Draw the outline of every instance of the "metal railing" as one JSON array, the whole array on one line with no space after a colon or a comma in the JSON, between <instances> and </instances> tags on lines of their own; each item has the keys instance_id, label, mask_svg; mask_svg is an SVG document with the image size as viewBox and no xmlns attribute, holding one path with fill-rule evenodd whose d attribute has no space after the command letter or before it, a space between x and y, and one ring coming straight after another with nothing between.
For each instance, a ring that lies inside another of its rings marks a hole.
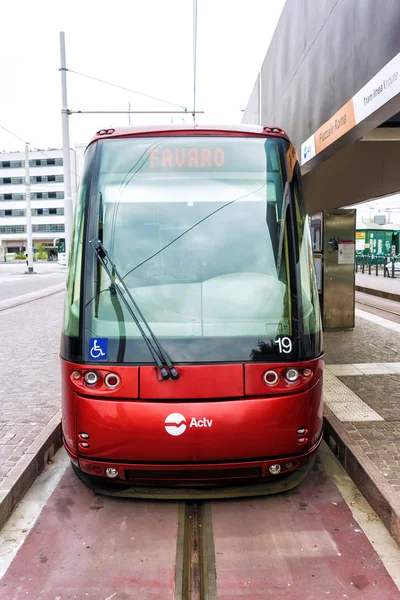
<instances>
[{"instance_id":1,"label":"metal railing","mask_svg":"<svg viewBox=\"0 0 400 600\"><path fill-rule=\"evenodd\" d=\"M355 264L355 273L360 272L364 274L379 276L390 277L394 278L396 275L400 275L400 256L394 257L390 254L384 255L370 254L368 255L356 255Z\"/></svg>"}]
</instances>

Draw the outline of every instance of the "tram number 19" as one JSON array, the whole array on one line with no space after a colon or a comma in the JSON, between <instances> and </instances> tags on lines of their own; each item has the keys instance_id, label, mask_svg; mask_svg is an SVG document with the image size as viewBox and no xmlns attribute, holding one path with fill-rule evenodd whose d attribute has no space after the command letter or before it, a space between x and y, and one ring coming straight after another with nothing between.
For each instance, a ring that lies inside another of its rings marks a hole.
<instances>
[{"instance_id":1,"label":"tram number 19","mask_svg":"<svg viewBox=\"0 0 400 600\"><path fill-rule=\"evenodd\" d=\"M274 344L277 344L279 349L279 353L283 353L287 354L291 353L292 349L292 342L290 338L288 337L281 337L283 338L279 338L274 341Z\"/></svg>"}]
</instances>

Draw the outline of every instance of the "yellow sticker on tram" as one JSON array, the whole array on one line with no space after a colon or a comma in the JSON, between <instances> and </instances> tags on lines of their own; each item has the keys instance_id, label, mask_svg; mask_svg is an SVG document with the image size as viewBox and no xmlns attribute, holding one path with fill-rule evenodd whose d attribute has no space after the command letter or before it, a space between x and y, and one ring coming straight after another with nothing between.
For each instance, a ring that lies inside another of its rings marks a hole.
<instances>
[{"instance_id":1,"label":"yellow sticker on tram","mask_svg":"<svg viewBox=\"0 0 400 600\"><path fill-rule=\"evenodd\" d=\"M293 144L290 144L290 146L286 154L286 158L287 172L288 180L289 182L293 179L293 174L296 163L298 160L297 154Z\"/></svg>"}]
</instances>

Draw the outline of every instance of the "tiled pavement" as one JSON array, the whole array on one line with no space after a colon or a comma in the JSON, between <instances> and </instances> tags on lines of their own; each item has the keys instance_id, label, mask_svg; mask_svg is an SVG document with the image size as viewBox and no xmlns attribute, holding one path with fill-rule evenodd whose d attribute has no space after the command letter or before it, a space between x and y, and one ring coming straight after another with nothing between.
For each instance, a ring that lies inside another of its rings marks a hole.
<instances>
[{"instance_id":1,"label":"tiled pavement","mask_svg":"<svg viewBox=\"0 0 400 600\"><path fill-rule=\"evenodd\" d=\"M325 360L327 364L344 364L348 365L360 363L387 363L400 362L400 335L388 329L378 326L374 323L356 316L356 326L353 331L331 332L324 333Z\"/></svg>"},{"instance_id":2,"label":"tiled pavement","mask_svg":"<svg viewBox=\"0 0 400 600\"><path fill-rule=\"evenodd\" d=\"M356 317L356 329L352 332L331 332L324 335L326 354L326 363L330 376L336 376L352 396L354 394L359 398L383 420L358 420L356 415L353 420L347 420L342 416L343 425L352 440L382 473L395 492L400 493L400 334L371 322L360 317ZM329 407L335 412L335 405Z\"/></svg>"},{"instance_id":3,"label":"tiled pavement","mask_svg":"<svg viewBox=\"0 0 400 600\"><path fill-rule=\"evenodd\" d=\"M0 484L4 480L31 444L55 415L60 408L59 362L58 358L63 302L63 292L30 303L0 312L0 342L1 346L0 359Z\"/></svg>"}]
</instances>

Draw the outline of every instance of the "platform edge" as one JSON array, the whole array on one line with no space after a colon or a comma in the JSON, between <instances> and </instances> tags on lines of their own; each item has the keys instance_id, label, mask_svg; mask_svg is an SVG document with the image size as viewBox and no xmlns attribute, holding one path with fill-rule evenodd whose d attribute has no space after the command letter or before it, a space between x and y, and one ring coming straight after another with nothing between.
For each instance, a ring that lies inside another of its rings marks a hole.
<instances>
[{"instance_id":1,"label":"platform edge","mask_svg":"<svg viewBox=\"0 0 400 600\"><path fill-rule=\"evenodd\" d=\"M352 441L345 428L329 408L325 407L324 428L324 440L374 510L382 521L395 541L400 545L400 496L393 490L391 486L358 444Z\"/></svg>"},{"instance_id":2,"label":"platform edge","mask_svg":"<svg viewBox=\"0 0 400 600\"><path fill-rule=\"evenodd\" d=\"M400 302L400 294L398 294L384 290L380 290L375 288L369 288L365 286L359 285L355 285L355 290L360 292L385 299L393 301Z\"/></svg>"},{"instance_id":3,"label":"platform edge","mask_svg":"<svg viewBox=\"0 0 400 600\"><path fill-rule=\"evenodd\" d=\"M49 460L57 451L62 446L61 429L61 411L58 411L41 433L25 452L12 469L9 474L0 484L0 528L2 528L19 502L21 501L26 493L38 476L44 469Z\"/></svg>"}]
</instances>

